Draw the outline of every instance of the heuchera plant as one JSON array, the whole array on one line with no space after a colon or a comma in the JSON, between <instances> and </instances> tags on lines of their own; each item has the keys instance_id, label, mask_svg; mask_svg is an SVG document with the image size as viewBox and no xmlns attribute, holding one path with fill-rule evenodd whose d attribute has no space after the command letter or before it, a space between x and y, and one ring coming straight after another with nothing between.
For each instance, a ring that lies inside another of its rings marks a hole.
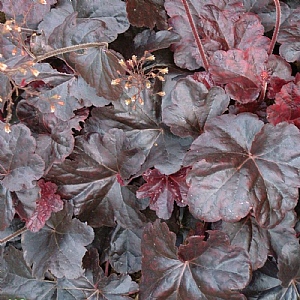
<instances>
[{"instance_id":1,"label":"heuchera plant","mask_svg":"<svg viewBox=\"0 0 300 300\"><path fill-rule=\"evenodd\" d=\"M0 243L0 299L140 299L144 300L187 299L300 299L299 195L300 179L300 12L300 1L246 0L72 0L1 0L0 5Z\"/></svg>"}]
</instances>

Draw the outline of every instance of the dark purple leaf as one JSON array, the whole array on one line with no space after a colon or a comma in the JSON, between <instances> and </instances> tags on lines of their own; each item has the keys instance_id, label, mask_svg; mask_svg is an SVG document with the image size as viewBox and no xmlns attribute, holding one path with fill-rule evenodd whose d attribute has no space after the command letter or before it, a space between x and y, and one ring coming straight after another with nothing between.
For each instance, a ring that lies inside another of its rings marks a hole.
<instances>
[{"instance_id":1,"label":"dark purple leaf","mask_svg":"<svg viewBox=\"0 0 300 300\"><path fill-rule=\"evenodd\" d=\"M276 19L276 11L275 7L274 2L273 0L243 0L244 6L246 10L251 12L257 14L260 19L263 26L264 26L265 32L267 32L273 29L275 25ZM289 15L291 10L289 5L281 1L280 3L281 11L281 24Z\"/></svg>"},{"instance_id":2,"label":"dark purple leaf","mask_svg":"<svg viewBox=\"0 0 300 300\"><path fill-rule=\"evenodd\" d=\"M107 299L120 300L128 300L133 299L128 296L137 292L138 292L138 284L132 281L129 275L124 274L120 275L113 274L108 277L105 276L104 273L99 265L99 256L96 249L92 248L86 254L83 261L83 265L86 270L85 275L73 280L64 278L62 279L58 279L58 299L72 299L76 300L81 299L109 300Z\"/></svg>"},{"instance_id":3,"label":"dark purple leaf","mask_svg":"<svg viewBox=\"0 0 300 300\"><path fill-rule=\"evenodd\" d=\"M43 176L45 164L39 155L35 154L36 144L35 139L31 136L29 128L21 124L11 126L11 132L7 133L5 130L5 124L0 121L0 176L1 184L7 189L11 191L17 191L26 188L30 188L34 187L33 181L40 179Z\"/></svg>"},{"instance_id":4,"label":"dark purple leaf","mask_svg":"<svg viewBox=\"0 0 300 300\"><path fill-rule=\"evenodd\" d=\"M86 83L80 76L77 78L73 76L73 77L66 81L56 86L51 89L42 89L38 97L32 97L26 100L29 104L37 108L41 113L45 114L53 113L59 120L67 121L74 117L74 111L81 108L85 106L89 106L93 104L97 106L103 106L109 103L109 101L103 98L96 95L95 90Z\"/></svg>"},{"instance_id":5,"label":"dark purple leaf","mask_svg":"<svg viewBox=\"0 0 300 300\"><path fill-rule=\"evenodd\" d=\"M168 28L167 21L167 16L166 12L164 8L164 0L128 0L126 3L126 8L128 16L129 22L133 25L139 27L148 27L151 29L153 29L155 25L158 29L163 30Z\"/></svg>"},{"instance_id":6,"label":"dark purple leaf","mask_svg":"<svg viewBox=\"0 0 300 300\"><path fill-rule=\"evenodd\" d=\"M295 61L300 60L300 34L299 30L300 22L300 9L299 7L293 10L289 16L281 26L280 29L277 41L282 44L279 49L280 54L286 61L291 62Z\"/></svg>"},{"instance_id":7,"label":"dark purple leaf","mask_svg":"<svg viewBox=\"0 0 300 300\"><path fill-rule=\"evenodd\" d=\"M17 107L17 115L21 121L31 128L33 134L36 138L37 146L36 153L42 157L46 164L45 173L47 173L54 163L62 162L69 155L70 155L74 147L74 139L72 129L73 128L80 130L79 122L83 121L87 118L87 114L80 115L76 115L68 121L63 121L59 119L52 113L45 113L43 114L37 109L25 101L20 101Z\"/></svg>"},{"instance_id":8,"label":"dark purple leaf","mask_svg":"<svg viewBox=\"0 0 300 300\"><path fill-rule=\"evenodd\" d=\"M26 220L26 227L33 232L37 232L44 227L45 223L50 217L52 212L57 212L63 209L63 202L60 197L60 196L56 194L57 188L56 184L50 182L46 182L42 179L38 181L38 185L40 188L40 197L37 201L36 208L33 214L30 218Z\"/></svg>"},{"instance_id":9,"label":"dark purple leaf","mask_svg":"<svg viewBox=\"0 0 300 300\"><path fill-rule=\"evenodd\" d=\"M209 120L205 126L205 132L195 140L185 158L185 165L194 166L188 174L188 182L190 186L187 202L194 216L203 220L211 222L220 220L229 221L237 221L244 217L253 209L256 219L260 226L273 227L283 219L286 213L296 206L298 199L299 176L298 172L300 161L300 154L297 146L300 141L300 132L295 126L284 123L278 124L276 127L270 124L264 125L255 115L242 113L236 116L232 115L225 115Z\"/></svg>"},{"instance_id":10,"label":"dark purple leaf","mask_svg":"<svg viewBox=\"0 0 300 300\"><path fill-rule=\"evenodd\" d=\"M284 245L281 250L281 255L279 256L278 265L279 270L278 274L278 278L282 281L282 286L286 288L290 286L297 291L300 286L300 248L298 243L291 242Z\"/></svg>"},{"instance_id":11,"label":"dark purple leaf","mask_svg":"<svg viewBox=\"0 0 300 300\"><path fill-rule=\"evenodd\" d=\"M168 48L172 43L180 41L179 40L179 35L174 32L169 31L167 30L163 30L156 32L152 30L147 29L140 33L135 36L134 41L134 45L136 49L136 51L142 55L146 50L150 52L156 51L156 50Z\"/></svg>"},{"instance_id":12,"label":"dark purple leaf","mask_svg":"<svg viewBox=\"0 0 300 300\"><path fill-rule=\"evenodd\" d=\"M163 122L171 127L171 132L181 137L191 136L195 138L199 136L203 130L206 121L211 118L215 117L224 113L228 106L230 100L221 87L214 87L208 91L205 85L195 80L192 76L187 77L187 78L179 80L176 85L171 94L172 104L169 106L164 107L163 114Z\"/></svg>"},{"instance_id":13,"label":"dark purple leaf","mask_svg":"<svg viewBox=\"0 0 300 300\"><path fill-rule=\"evenodd\" d=\"M245 249L249 254L251 261L252 271L256 270L264 265L267 259L267 255L269 254L269 242L267 233L266 229L260 227L255 220L255 218L249 216L237 222L232 223L228 222L223 222L215 228L221 230L229 236L231 245L234 245Z\"/></svg>"},{"instance_id":14,"label":"dark purple leaf","mask_svg":"<svg viewBox=\"0 0 300 300\"><path fill-rule=\"evenodd\" d=\"M39 72L38 76L35 76L32 72L28 72L25 74L20 73L16 73L13 78L16 84L23 86L35 81L41 81L48 85L49 86L53 86L51 87L57 86L74 78L74 74L68 74L59 72L51 67L48 63L37 63L39 64L35 64L33 68Z\"/></svg>"},{"instance_id":15,"label":"dark purple leaf","mask_svg":"<svg viewBox=\"0 0 300 300\"><path fill-rule=\"evenodd\" d=\"M258 299L259 296L262 299L283 299L288 300L289 298L280 298L281 295L285 293L286 289L281 286L281 281L277 277L278 270L277 265L274 261L267 260L264 266L260 269L253 272L251 281L247 287L242 291L248 298L246 299Z\"/></svg>"},{"instance_id":16,"label":"dark purple leaf","mask_svg":"<svg viewBox=\"0 0 300 300\"><path fill-rule=\"evenodd\" d=\"M11 223L14 217L15 211L13 204L11 192L6 189L1 183L0 185L0 231L4 231Z\"/></svg>"},{"instance_id":17,"label":"dark purple leaf","mask_svg":"<svg viewBox=\"0 0 300 300\"><path fill-rule=\"evenodd\" d=\"M156 116L155 106L158 105L150 98L146 98L144 106L136 104L135 109L124 104L123 101L114 103L115 108L111 107L107 107L99 109L92 110L92 116L85 127L85 132L106 132L113 128L120 128L124 130L130 142L131 147L142 150L146 158L145 162L137 175L140 175L148 169L154 167L158 169L162 173L167 175L177 172L181 167L183 157L189 147L191 142L191 138L179 138L170 133L169 129L165 125L161 124L159 116Z\"/></svg>"},{"instance_id":18,"label":"dark purple leaf","mask_svg":"<svg viewBox=\"0 0 300 300\"><path fill-rule=\"evenodd\" d=\"M26 28L36 29L38 24L42 21L44 17L50 10L51 5L54 5L58 0L47 0L44 4L40 3L41 1L22 0L17 2L15 1L9 1L5 0L1 1L2 7L1 11L5 13L7 19L14 19L20 25L26 24Z\"/></svg>"},{"instance_id":19,"label":"dark purple leaf","mask_svg":"<svg viewBox=\"0 0 300 300\"><path fill-rule=\"evenodd\" d=\"M156 169L151 170L147 170L143 175L143 179L147 182L138 189L136 194L138 198L143 198L150 197L150 208L156 211L157 217L164 219L169 219L173 211L174 201L181 207L185 206L186 202L188 187L186 183L186 173L189 168L184 168L173 174L167 175L162 174Z\"/></svg>"},{"instance_id":20,"label":"dark purple leaf","mask_svg":"<svg viewBox=\"0 0 300 300\"><path fill-rule=\"evenodd\" d=\"M72 219L72 214L64 210L54 214L53 214L44 227L40 231L33 233L27 230L22 237L22 245L24 252L24 257L28 265L32 265L32 273L36 278L41 279L48 270L55 276L59 278L64 276L71 279L74 278L78 278L83 272L81 265L82 259L86 251L85 247L93 241L94 235L92 228L76 219Z\"/></svg>"},{"instance_id":21,"label":"dark purple leaf","mask_svg":"<svg viewBox=\"0 0 300 300\"><path fill-rule=\"evenodd\" d=\"M142 241L142 279L140 289L140 294L143 299L197 299L201 298L210 299L246 299L237 291L246 286L250 278L250 265L247 253L239 247L231 246L229 240L224 233L216 231L210 231L208 240L204 241L202 236L193 236L187 239L187 244L179 246L179 250L175 245L176 237L174 233L170 232L166 224L156 220L156 222L148 225L145 229Z\"/></svg>"},{"instance_id":22,"label":"dark purple leaf","mask_svg":"<svg viewBox=\"0 0 300 300\"><path fill-rule=\"evenodd\" d=\"M92 227L99 227L103 225L110 226L114 226L116 219L124 228L129 228L142 226L144 218L139 211L135 203L137 200L134 193L125 186L120 186L117 180L118 173L123 177L124 181L137 172L144 160L144 156L141 150L132 148L128 140L122 130L118 129L113 129L102 137L97 133L93 133L86 136L77 137L75 148L69 159L65 160L61 165L54 165L48 176L51 181L56 182L59 187L59 191L62 198L75 201L75 212L82 220L87 221Z\"/></svg>"},{"instance_id":23,"label":"dark purple leaf","mask_svg":"<svg viewBox=\"0 0 300 300\"><path fill-rule=\"evenodd\" d=\"M56 284L54 281L46 280L36 280L32 275L31 268L27 266L25 260L24 262L23 253L10 245L6 250L4 254L0 259L0 282L1 300L8 299L54 299L55 294L56 290Z\"/></svg>"},{"instance_id":24,"label":"dark purple leaf","mask_svg":"<svg viewBox=\"0 0 300 300\"><path fill-rule=\"evenodd\" d=\"M40 197L40 188L37 183L37 185L33 188L29 189L24 189L16 192L13 195L14 204L16 213L19 215L20 219L24 221L28 220L33 214L36 209L36 202Z\"/></svg>"},{"instance_id":25,"label":"dark purple leaf","mask_svg":"<svg viewBox=\"0 0 300 300\"><path fill-rule=\"evenodd\" d=\"M54 29L59 26L64 22L66 18L74 12L74 10L72 6L72 2L71 2L67 0L59 0L55 7L51 9L49 13L45 15L42 21L39 25L38 27L39 31L43 32L44 38L43 37L44 41L43 40L44 45L49 47L50 46L46 44L46 40L48 43L48 40L49 36L53 33Z\"/></svg>"},{"instance_id":26,"label":"dark purple leaf","mask_svg":"<svg viewBox=\"0 0 300 300\"><path fill-rule=\"evenodd\" d=\"M210 66L209 70L215 83L222 84L226 84L225 90L231 98L243 104L255 101L260 93L263 83L262 75L266 67L266 63L268 58L267 53L264 49L250 48L246 50L242 50L216 51L210 61Z\"/></svg>"},{"instance_id":27,"label":"dark purple leaf","mask_svg":"<svg viewBox=\"0 0 300 300\"><path fill-rule=\"evenodd\" d=\"M298 244L295 231L293 228L295 224L295 216L293 211L289 211L286 215L284 220L272 229L267 229L260 227L255 218L248 216L246 218L234 223L223 222L215 227L215 228L227 233L230 239L231 245L239 246L249 252L252 266L252 270L256 270L264 265L267 259L267 256L271 254L276 257L280 257L282 248L286 244L291 243Z\"/></svg>"},{"instance_id":28,"label":"dark purple leaf","mask_svg":"<svg viewBox=\"0 0 300 300\"><path fill-rule=\"evenodd\" d=\"M98 96L103 97L110 100L118 100L122 92L122 87L119 85L112 87L111 83L113 79L118 78L119 74L123 74L124 70L120 66L118 57L110 51L102 48L88 49L84 54L79 54L73 53L70 55L70 59L73 64L76 71L80 73L82 77L91 87L95 88L96 92Z\"/></svg>"},{"instance_id":29,"label":"dark purple leaf","mask_svg":"<svg viewBox=\"0 0 300 300\"><path fill-rule=\"evenodd\" d=\"M112 236L110 244L109 251L108 255L109 261L112 266L117 273L128 274L137 272L141 270L141 260L142 256L141 251L141 244L142 228L125 229L117 226Z\"/></svg>"},{"instance_id":30,"label":"dark purple leaf","mask_svg":"<svg viewBox=\"0 0 300 300\"><path fill-rule=\"evenodd\" d=\"M1 88L0 93L0 100L1 98L0 105L0 111L3 111L4 106L7 101L8 99L9 101L10 94L12 90L9 78L4 74L2 73L0 73L0 84Z\"/></svg>"}]
</instances>

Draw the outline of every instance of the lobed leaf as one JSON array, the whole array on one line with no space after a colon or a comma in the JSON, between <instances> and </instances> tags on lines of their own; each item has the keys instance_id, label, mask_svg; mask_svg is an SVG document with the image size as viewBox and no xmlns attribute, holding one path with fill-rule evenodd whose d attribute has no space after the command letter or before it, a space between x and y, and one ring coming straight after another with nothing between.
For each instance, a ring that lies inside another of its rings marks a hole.
<instances>
[{"instance_id":1,"label":"lobed leaf","mask_svg":"<svg viewBox=\"0 0 300 300\"><path fill-rule=\"evenodd\" d=\"M268 58L266 50L254 48L249 48L246 50L242 50L216 51L210 61L210 66L209 70L215 83L220 84L226 84L225 89L226 93L233 99L244 104L255 101L259 95L263 82L261 75L262 75L265 69L265 64Z\"/></svg>"},{"instance_id":2,"label":"lobed leaf","mask_svg":"<svg viewBox=\"0 0 300 300\"><path fill-rule=\"evenodd\" d=\"M175 202L181 207L185 206L186 199L187 195L188 187L186 183L186 173L189 168L183 168L177 172L173 174L167 175L162 174L156 169L146 171L143 175L144 180L147 182L141 186L136 192L137 198L143 198L150 197L150 208L156 211L157 217L164 219L169 219L173 211L174 203Z\"/></svg>"},{"instance_id":3,"label":"lobed leaf","mask_svg":"<svg viewBox=\"0 0 300 300\"><path fill-rule=\"evenodd\" d=\"M139 27L147 27L152 29L156 26L159 30L163 30L168 28L167 23L167 15L164 9L164 0L130 0L126 2L126 9L128 16L129 22L133 25Z\"/></svg>"},{"instance_id":4,"label":"lobed leaf","mask_svg":"<svg viewBox=\"0 0 300 300\"><path fill-rule=\"evenodd\" d=\"M20 298L35 299L39 300L44 299L53 299L56 291L56 284L54 281L46 280L37 280L33 275L32 277L31 268L27 266L25 260L24 260L22 251L18 250L11 245L6 249L4 254L0 259L0 266L1 270L0 275L0 283L1 299L10 299Z\"/></svg>"},{"instance_id":5,"label":"lobed leaf","mask_svg":"<svg viewBox=\"0 0 300 300\"><path fill-rule=\"evenodd\" d=\"M275 99L275 104L271 105L267 109L268 118L269 122L275 125L282 122L287 122L293 124L299 128L300 128L300 83L296 84L292 82L286 84L282 87L281 91L276 94Z\"/></svg>"},{"instance_id":6,"label":"lobed leaf","mask_svg":"<svg viewBox=\"0 0 300 300\"><path fill-rule=\"evenodd\" d=\"M192 213L195 217L206 221L213 222L222 219L226 221L237 221L244 217L253 209L257 222L263 227L273 227L283 219L286 213L295 207L298 200L299 172L300 154L297 146L300 141L299 131L295 126L284 123L278 124L276 127L270 124L265 125L252 114L243 113L236 116L232 115L224 115L208 121L205 126L205 132L195 140L185 158L185 165L193 166L187 177L190 187L187 202Z\"/></svg>"},{"instance_id":7,"label":"lobed leaf","mask_svg":"<svg viewBox=\"0 0 300 300\"><path fill-rule=\"evenodd\" d=\"M141 270L141 261L142 257L141 250L141 246L142 228L131 228L133 229L126 228L122 228L118 225L113 232L108 253L109 257L109 261L114 270L119 273L124 274L131 274L137 272Z\"/></svg>"},{"instance_id":8,"label":"lobed leaf","mask_svg":"<svg viewBox=\"0 0 300 300\"><path fill-rule=\"evenodd\" d=\"M163 108L163 122L171 128L171 132L181 137L191 136L195 138L199 136L203 130L206 121L211 118L218 116L225 112L229 104L229 98L222 88L218 87L214 87L209 90L201 83L189 76L187 78L179 80L176 84L171 94L172 104Z\"/></svg>"},{"instance_id":9,"label":"lobed leaf","mask_svg":"<svg viewBox=\"0 0 300 300\"><path fill-rule=\"evenodd\" d=\"M58 194L56 194L57 188L56 184L50 182L46 182L42 179L38 181L38 185L40 188L40 197L37 201L36 208L33 214L30 218L26 220L26 227L33 232L37 232L44 227L45 223L50 217L52 212L57 212L63 209L63 202Z\"/></svg>"},{"instance_id":10,"label":"lobed leaf","mask_svg":"<svg viewBox=\"0 0 300 300\"><path fill-rule=\"evenodd\" d=\"M193 236L187 239L187 245L181 245L178 249L175 245L175 234L170 232L166 224L158 221L152 224L148 224L144 231L142 243L142 251L143 255L142 262L142 279L140 289L140 294L143 299L184 299L188 298L193 299L205 298L210 299L246 299L237 291L246 286L250 278L250 268L249 259L247 253L238 247L230 246L229 240L224 233L216 231L210 231L208 240L204 241L202 236Z\"/></svg>"},{"instance_id":11,"label":"lobed leaf","mask_svg":"<svg viewBox=\"0 0 300 300\"><path fill-rule=\"evenodd\" d=\"M292 10L290 14L286 20L281 24L279 33L277 41L282 44L279 49L280 54L287 62L292 62L300 60L300 29L299 31L300 17L299 18L300 7Z\"/></svg>"},{"instance_id":12,"label":"lobed leaf","mask_svg":"<svg viewBox=\"0 0 300 300\"><path fill-rule=\"evenodd\" d=\"M81 267L82 259L86 251L85 247L93 241L94 235L92 228L76 219L72 219L72 214L65 209L52 215L41 230L37 232L26 231L22 236L22 245L24 252L24 258L27 264L32 266L32 275L41 280L44 276L45 272L49 271L55 276L59 278L66 277L71 279L77 278L84 273Z\"/></svg>"},{"instance_id":13,"label":"lobed leaf","mask_svg":"<svg viewBox=\"0 0 300 300\"><path fill-rule=\"evenodd\" d=\"M35 140L31 135L29 128L21 124L11 126L11 132L7 133L5 130L5 124L0 121L0 180L3 187L11 191L18 191L25 188L31 188L35 186L34 181L39 179L43 176L45 164L39 155L35 154L36 146Z\"/></svg>"},{"instance_id":14,"label":"lobed leaf","mask_svg":"<svg viewBox=\"0 0 300 300\"><path fill-rule=\"evenodd\" d=\"M129 228L142 226L144 218L135 204L136 200L135 194L131 190L125 186L121 186L118 180L118 174L126 182L129 178L139 170L141 164L144 160L144 156L141 150L132 147L122 130L118 129L114 129L103 136L97 133L77 137L74 150L70 157L61 164L53 166L47 177L59 185L59 193L64 199L73 200L75 205L75 213L79 215L80 219L88 222L91 226L98 227L105 225L108 226L114 226L116 221L125 228Z\"/></svg>"}]
</instances>

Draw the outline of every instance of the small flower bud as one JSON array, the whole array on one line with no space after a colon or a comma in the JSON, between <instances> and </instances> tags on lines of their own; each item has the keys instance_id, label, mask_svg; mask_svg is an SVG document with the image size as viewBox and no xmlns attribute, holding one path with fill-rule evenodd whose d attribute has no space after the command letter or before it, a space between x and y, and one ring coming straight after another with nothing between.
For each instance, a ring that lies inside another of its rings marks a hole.
<instances>
[{"instance_id":1,"label":"small flower bud","mask_svg":"<svg viewBox=\"0 0 300 300\"><path fill-rule=\"evenodd\" d=\"M168 67L161 69L159 69L159 71L162 75L163 73L163 75L168 74Z\"/></svg>"},{"instance_id":2,"label":"small flower bud","mask_svg":"<svg viewBox=\"0 0 300 300\"><path fill-rule=\"evenodd\" d=\"M6 64L2 63L0 63L0 71L5 71L6 70L8 66Z\"/></svg>"},{"instance_id":3,"label":"small flower bud","mask_svg":"<svg viewBox=\"0 0 300 300\"><path fill-rule=\"evenodd\" d=\"M6 123L4 129L6 133L10 133L11 132L11 128L9 123Z\"/></svg>"},{"instance_id":4,"label":"small flower bud","mask_svg":"<svg viewBox=\"0 0 300 300\"><path fill-rule=\"evenodd\" d=\"M135 55L132 56L132 60L136 65L137 63L137 56Z\"/></svg>"},{"instance_id":5,"label":"small flower bud","mask_svg":"<svg viewBox=\"0 0 300 300\"><path fill-rule=\"evenodd\" d=\"M162 97L165 96L166 93L163 91L161 91L157 93L156 94Z\"/></svg>"},{"instance_id":6,"label":"small flower bud","mask_svg":"<svg viewBox=\"0 0 300 300\"><path fill-rule=\"evenodd\" d=\"M146 88L149 89L151 88L151 84L150 81L147 81L146 84Z\"/></svg>"},{"instance_id":7,"label":"small flower bud","mask_svg":"<svg viewBox=\"0 0 300 300\"><path fill-rule=\"evenodd\" d=\"M163 77L159 75L155 76L161 81L165 81L164 77Z\"/></svg>"},{"instance_id":8,"label":"small flower bud","mask_svg":"<svg viewBox=\"0 0 300 300\"><path fill-rule=\"evenodd\" d=\"M127 67L126 64L123 59L120 59L118 62L121 66L126 68Z\"/></svg>"},{"instance_id":9,"label":"small flower bud","mask_svg":"<svg viewBox=\"0 0 300 300\"><path fill-rule=\"evenodd\" d=\"M40 73L38 70L34 69L30 69L30 70L35 77L37 77Z\"/></svg>"},{"instance_id":10,"label":"small flower bud","mask_svg":"<svg viewBox=\"0 0 300 300\"><path fill-rule=\"evenodd\" d=\"M153 55L151 55L147 57L146 56L146 60L150 61L154 61L155 60L155 56Z\"/></svg>"},{"instance_id":11,"label":"small flower bud","mask_svg":"<svg viewBox=\"0 0 300 300\"><path fill-rule=\"evenodd\" d=\"M114 79L111 81L111 85L116 85L120 84L121 80L121 78L116 78L118 79Z\"/></svg>"}]
</instances>

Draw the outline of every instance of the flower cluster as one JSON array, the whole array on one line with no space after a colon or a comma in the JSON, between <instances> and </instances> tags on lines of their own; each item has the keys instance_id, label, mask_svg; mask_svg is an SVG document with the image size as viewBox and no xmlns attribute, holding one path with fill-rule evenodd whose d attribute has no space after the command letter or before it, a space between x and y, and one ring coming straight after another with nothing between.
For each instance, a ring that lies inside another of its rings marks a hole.
<instances>
[{"instance_id":1,"label":"flower cluster","mask_svg":"<svg viewBox=\"0 0 300 300\"><path fill-rule=\"evenodd\" d=\"M152 86L151 80L157 79L161 81L165 81L164 75L168 73L168 68L145 67L146 62L151 62L155 60L155 56L149 52L145 51L143 56L139 59L133 54L132 58L125 61L123 59L119 60L119 63L126 72L125 76L118 72L120 77L112 80L110 84L115 85L124 84L124 89L132 95L131 97L125 100L125 104L128 105L132 104L134 105L137 100L142 106L144 104L144 100L141 96L141 92L146 89L150 89ZM162 91L157 93L159 96L163 96L166 94Z\"/></svg>"}]
</instances>

